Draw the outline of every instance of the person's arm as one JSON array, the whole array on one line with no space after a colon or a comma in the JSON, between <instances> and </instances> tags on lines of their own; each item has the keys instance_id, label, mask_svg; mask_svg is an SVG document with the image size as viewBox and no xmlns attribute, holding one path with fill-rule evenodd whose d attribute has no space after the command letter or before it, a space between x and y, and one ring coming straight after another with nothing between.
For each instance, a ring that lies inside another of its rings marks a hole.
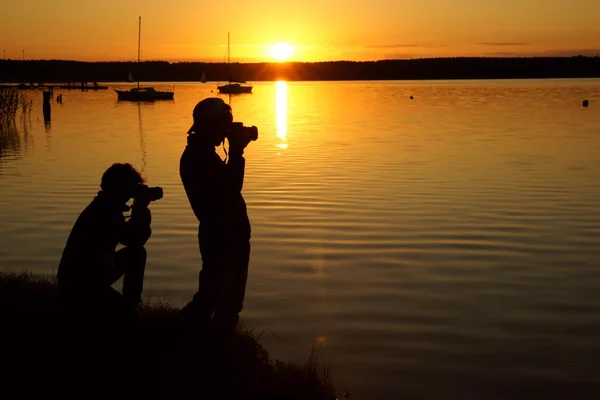
<instances>
[{"instance_id":1,"label":"person's arm","mask_svg":"<svg viewBox=\"0 0 600 400\"><path fill-rule=\"evenodd\" d=\"M141 204L134 201L134 205L133 205L130 219L124 223L120 233L120 237L119 242L125 246L130 246L143 247L151 236L152 231L150 226L151 224L151 213L146 204Z\"/></svg>"},{"instance_id":2,"label":"person's arm","mask_svg":"<svg viewBox=\"0 0 600 400\"><path fill-rule=\"evenodd\" d=\"M226 190L229 196L234 196L242 191L244 181L245 169L245 159L243 156L243 151L236 150L232 150L229 155L229 160L225 167Z\"/></svg>"},{"instance_id":3,"label":"person's arm","mask_svg":"<svg viewBox=\"0 0 600 400\"><path fill-rule=\"evenodd\" d=\"M245 167L245 159L243 156L244 150L250 142L250 138L246 135L235 135L235 136L228 138L229 144L229 160L226 166L226 172L227 190L229 195L234 196L242 191L244 181Z\"/></svg>"}]
</instances>

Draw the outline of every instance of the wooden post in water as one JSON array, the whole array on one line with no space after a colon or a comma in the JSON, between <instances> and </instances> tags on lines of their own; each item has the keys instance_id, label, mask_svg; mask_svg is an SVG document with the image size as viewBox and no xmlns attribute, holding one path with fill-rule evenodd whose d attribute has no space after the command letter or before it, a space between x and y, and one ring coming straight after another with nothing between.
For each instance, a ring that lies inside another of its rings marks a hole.
<instances>
[{"instance_id":1,"label":"wooden post in water","mask_svg":"<svg viewBox=\"0 0 600 400\"><path fill-rule=\"evenodd\" d=\"M43 110L44 122L47 123L51 121L51 105L50 101L53 94L49 91L43 91Z\"/></svg>"}]
</instances>

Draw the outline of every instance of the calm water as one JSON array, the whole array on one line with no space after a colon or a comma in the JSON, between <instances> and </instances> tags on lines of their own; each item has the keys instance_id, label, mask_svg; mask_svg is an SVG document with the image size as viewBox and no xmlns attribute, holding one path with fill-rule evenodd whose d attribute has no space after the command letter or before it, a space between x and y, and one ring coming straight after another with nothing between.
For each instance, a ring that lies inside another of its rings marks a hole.
<instances>
[{"instance_id":1,"label":"calm water","mask_svg":"<svg viewBox=\"0 0 600 400\"><path fill-rule=\"evenodd\" d=\"M244 191L253 228L251 269L244 312L248 325L263 333L262 341L274 355L284 359L304 359L316 342L333 368L341 390L347 387L354 399L427 398L507 398L526 393L583 397L582 390L600 390L600 88L600 80L552 80L544 81L258 83L253 94L231 98L235 119L260 128L260 137L246 151L247 167ZM150 185L164 186L165 198L152 205L154 233L148 244L146 293L183 305L194 293L200 264L196 233L197 225L179 180L178 164L196 101L212 95L213 84L175 84L175 101L141 105L117 102L115 91L63 92L63 105L53 104L51 127L43 126L40 92L30 92L35 104L30 125L2 135L0 154L0 267L44 273L54 272L72 223L97 192L101 174L112 162L131 162L146 173ZM591 101L588 110L580 106L584 97Z\"/></svg>"}]
</instances>

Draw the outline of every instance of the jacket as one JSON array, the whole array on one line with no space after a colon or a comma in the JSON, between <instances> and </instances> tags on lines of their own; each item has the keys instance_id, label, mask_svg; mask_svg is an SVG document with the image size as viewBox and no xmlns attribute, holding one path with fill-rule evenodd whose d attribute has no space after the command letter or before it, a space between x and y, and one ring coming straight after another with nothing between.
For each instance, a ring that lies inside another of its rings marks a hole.
<instances>
[{"instance_id":1,"label":"jacket","mask_svg":"<svg viewBox=\"0 0 600 400\"><path fill-rule=\"evenodd\" d=\"M243 186L245 167L245 160L242 154L231 154L228 163L224 162L216 152L214 146L194 142L194 135L189 135L188 143L180 159L180 174L189 202L194 213L199 222L199 240L203 259L210 259L228 250L239 243L248 241L252 235L245 201L241 193Z\"/></svg>"}]
</instances>

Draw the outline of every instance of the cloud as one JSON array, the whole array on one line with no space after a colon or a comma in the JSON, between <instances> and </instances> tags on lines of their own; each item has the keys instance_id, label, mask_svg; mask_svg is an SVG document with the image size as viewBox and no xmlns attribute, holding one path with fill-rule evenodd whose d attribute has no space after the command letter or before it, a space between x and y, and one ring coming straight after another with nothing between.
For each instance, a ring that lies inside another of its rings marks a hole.
<instances>
[{"instance_id":1,"label":"cloud","mask_svg":"<svg viewBox=\"0 0 600 400\"><path fill-rule=\"evenodd\" d=\"M587 56L595 56L600 55L600 49L574 49L570 50L550 50L544 53L537 53L536 56L550 56L567 57L580 55Z\"/></svg>"},{"instance_id":2,"label":"cloud","mask_svg":"<svg viewBox=\"0 0 600 400\"><path fill-rule=\"evenodd\" d=\"M528 43L520 42L484 42L480 43L475 43L475 45L490 46L525 46L529 45Z\"/></svg>"},{"instance_id":3,"label":"cloud","mask_svg":"<svg viewBox=\"0 0 600 400\"><path fill-rule=\"evenodd\" d=\"M499 51L495 52L489 52L483 53L488 56L503 57L510 57L515 56L518 54L514 52L504 51Z\"/></svg>"},{"instance_id":4,"label":"cloud","mask_svg":"<svg viewBox=\"0 0 600 400\"><path fill-rule=\"evenodd\" d=\"M381 60L406 60L415 58L419 58L420 57L413 54L407 53L388 53L382 55Z\"/></svg>"},{"instance_id":5,"label":"cloud","mask_svg":"<svg viewBox=\"0 0 600 400\"><path fill-rule=\"evenodd\" d=\"M415 44L392 44L390 45L370 45L358 46L361 47L366 48L385 49L406 48L413 48L422 47L421 45Z\"/></svg>"},{"instance_id":6,"label":"cloud","mask_svg":"<svg viewBox=\"0 0 600 400\"><path fill-rule=\"evenodd\" d=\"M373 49L389 49L412 48L437 48L446 47L446 45L436 44L416 44L413 43L409 44L402 44L380 45L370 45L356 46L359 47Z\"/></svg>"},{"instance_id":7,"label":"cloud","mask_svg":"<svg viewBox=\"0 0 600 400\"><path fill-rule=\"evenodd\" d=\"M556 49L558 50L535 51L523 51L519 52L511 51L499 51L489 52L483 53L487 56L502 57L569 57L581 55L586 56L595 56L600 55L600 49Z\"/></svg>"},{"instance_id":8,"label":"cloud","mask_svg":"<svg viewBox=\"0 0 600 400\"><path fill-rule=\"evenodd\" d=\"M430 44L408 43L404 43L402 44L396 44L382 45L376 44L372 45L362 44L330 44L308 45L301 46L304 48L318 48L323 49L327 48L344 49L394 49L417 48L438 48L447 47L447 45L437 44Z\"/></svg>"}]
</instances>

